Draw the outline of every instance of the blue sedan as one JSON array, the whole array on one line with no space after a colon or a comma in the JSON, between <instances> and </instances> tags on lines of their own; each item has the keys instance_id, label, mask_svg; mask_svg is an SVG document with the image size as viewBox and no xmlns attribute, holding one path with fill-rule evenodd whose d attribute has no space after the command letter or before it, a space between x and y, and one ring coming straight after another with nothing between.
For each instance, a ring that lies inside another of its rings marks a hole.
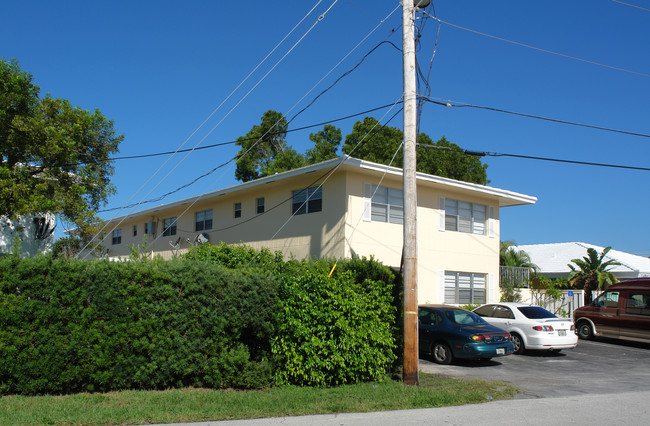
<instances>
[{"instance_id":1,"label":"blue sedan","mask_svg":"<svg viewBox=\"0 0 650 426\"><path fill-rule=\"evenodd\" d=\"M488 360L494 357L510 355L514 350L510 335L507 331L490 325L477 314L457 307L442 305L419 305L419 347L420 351L431 355L436 363L443 364L449 364L455 358L470 358Z\"/></svg>"}]
</instances>

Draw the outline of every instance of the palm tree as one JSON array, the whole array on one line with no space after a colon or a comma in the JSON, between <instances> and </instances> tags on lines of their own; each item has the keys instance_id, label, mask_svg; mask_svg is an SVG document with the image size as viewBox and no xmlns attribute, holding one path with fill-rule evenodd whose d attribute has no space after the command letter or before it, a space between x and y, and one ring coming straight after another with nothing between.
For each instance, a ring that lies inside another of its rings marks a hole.
<instances>
[{"instance_id":1,"label":"palm tree","mask_svg":"<svg viewBox=\"0 0 650 426\"><path fill-rule=\"evenodd\" d=\"M519 267L528 268L531 272L536 273L539 268L532 261L529 254L523 250L517 250L515 242L509 241L502 241L500 244L500 265L510 267Z\"/></svg>"},{"instance_id":2,"label":"palm tree","mask_svg":"<svg viewBox=\"0 0 650 426\"><path fill-rule=\"evenodd\" d=\"M502 294L501 301L521 301L520 287L523 287L524 282L537 272L538 268L532 261L528 253L523 250L517 250L514 242L510 241L502 241L500 244L500 250L501 282ZM523 274L521 269L514 268L523 268Z\"/></svg>"},{"instance_id":3,"label":"palm tree","mask_svg":"<svg viewBox=\"0 0 650 426\"><path fill-rule=\"evenodd\" d=\"M621 264L612 259L603 262L606 255L612 247L606 247L599 256L594 248L587 248L587 255L581 259L574 259L570 260L580 269L576 269L573 264L568 264L571 270L569 277L569 283L583 287L584 293L584 305L592 304L592 291L597 290L604 289L610 285L619 281L607 268Z\"/></svg>"}]
</instances>

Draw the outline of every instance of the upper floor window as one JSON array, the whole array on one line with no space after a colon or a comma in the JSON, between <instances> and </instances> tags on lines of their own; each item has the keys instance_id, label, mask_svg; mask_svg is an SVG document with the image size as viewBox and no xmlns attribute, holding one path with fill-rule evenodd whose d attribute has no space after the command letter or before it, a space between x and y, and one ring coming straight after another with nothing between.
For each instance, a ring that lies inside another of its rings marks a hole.
<instances>
[{"instance_id":1,"label":"upper floor window","mask_svg":"<svg viewBox=\"0 0 650 426\"><path fill-rule=\"evenodd\" d=\"M176 217L172 218L164 219L163 224L163 236L171 236L176 235L177 227L177 223L176 225L177 218Z\"/></svg>"},{"instance_id":2,"label":"upper floor window","mask_svg":"<svg viewBox=\"0 0 650 426\"><path fill-rule=\"evenodd\" d=\"M242 207L241 203L235 203L234 206L234 217L236 218L240 218L242 214Z\"/></svg>"},{"instance_id":3,"label":"upper floor window","mask_svg":"<svg viewBox=\"0 0 650 426\"><path fill-rule=\"evenodd\" d=\"M483 205L455 200L446 198L444 203L445 211L445 230L476 234L479 235L486 235L487 225L487 206Z\"/></svg>"},{"instance_id":4,"label":"upper floor window","mask_svg":"<svg viewBox=\"0 0 650 426\"><path fill-rule=\"evenodd\" d=\"M399 224L403 224L404 217L403 196L403 190L384 187L368 184L364 184L364 198L366 201L364 215L364 219L368 220L392 223ZM371 202L368 204L367 200Z\"/></svg>"},{"instance_id":5,"label":"upper floor window","mask_svg":"<svg viewBox=\"0 0 650 426\"><path fill-rule=\"evenodd\" d=\"M322 187L315 187L292 192L293 193L292 214L297 215L318 212L322 211Z\"/></svg>"},{"instance_id":6,"label":"upper floor window","mask_svg":"<svg viewBox=\"0 0 650 426\"><path fill-rule=\"evenodd\" d=\"M212 229L212 223L213 213L211 209L203 211L196 212L195 223L195 231L200 231Z\"/></svg>"},{"instance_id":7,"label":"upper floor window","mask_svg":"<svg viewBox=\"0 0 650 426\"><path fill-rule=\"evenodd\" d=\"M120 229L114 229L112 233L112 244L114 245L121 244L122 230Z\"/></svg>"},{"instance_id":8,"label":"upper floor window","mask_svg":"<svg viewBox=\"0 0 650 426\"><path fill-rule=\"evenodd\" d=\"M137 225L133 225L133 236L137 236Z\"/></svg>"},{"instance_id":9,"label":"upper floor window","mask_svg":"<svg viewBox=\"0 0 650 426\"><path fill-rule=\"evenodd\" d=\"M144 224L144 233L147 234L155 234L156 230L156 222L152 221L151 221Z\"/></svg>"},{"instance_id":10,"label":"upper floor window","mask_svg":"<svg viewBox=\"0 0 650 426\"><path fill-rule=\"evenodd\" d=\"M481 304L486 303L486 280L486 274L459 272L452 272L446 271L444 277L444 301L448 304Z\"/></svg>"},{"instance_id":11,"label":"upper floor window","mask_svg":"<svg viewBox=\"0 0 650 426\"><path fill-rule=\"evenodd\" d=\"M256 213L259 214L264 213L265 209L265 199L263 198L258 198L256 201Z\"/></svg>"}]
</instances>

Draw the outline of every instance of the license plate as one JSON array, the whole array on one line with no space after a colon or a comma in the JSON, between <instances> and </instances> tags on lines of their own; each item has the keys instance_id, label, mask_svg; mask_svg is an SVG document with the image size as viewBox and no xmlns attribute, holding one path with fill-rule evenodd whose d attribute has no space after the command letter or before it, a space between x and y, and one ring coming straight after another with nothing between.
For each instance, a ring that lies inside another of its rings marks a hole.
<instances>
[{"instance_id":1,"label":"license plate","mask_svg":"<svg viewBox=\"0 0 650 426\"><path fill-rule=\"evenodd\" d=\"M497 348L496 350L496 354L499 355L505 355L505 348Z\"/></svg>"},{"instance_id":2,"label":"license plate","mask_svg":"<svg viewBox=\"0 0 650 426\"><path fill-rule=\"evenodd\" d=\"M566 330L558 330L559 337L560 336L566 336L567 334Z\"/></svg>"}]
</instances>

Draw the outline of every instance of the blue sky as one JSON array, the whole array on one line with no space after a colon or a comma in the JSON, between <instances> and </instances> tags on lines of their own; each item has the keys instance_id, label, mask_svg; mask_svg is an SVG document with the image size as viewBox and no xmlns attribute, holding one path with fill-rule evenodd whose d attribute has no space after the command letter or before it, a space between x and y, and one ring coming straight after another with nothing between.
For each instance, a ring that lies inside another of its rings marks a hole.
<instances>
[{"instance_id":1,"label":"blue sky","mask_svg":"<svg viewBox=\"0 0 650 426\"><path fill-rule=\"evenodd\" d=\"M118 156L130 156L176 150L226 98L227 101L186 144L187 148L232 141L258 123L263 112L273 108L291 117L383 40L401 47L401 10L397 1L339 0L299 43L300 39L335 0L234 2L190 1L4 2L0 16L0 57L18 59L23 69L33 74L42 92L65 98L85 109L99 108L125 136ZM438 41L430 77L431 97L650 135L650 11L609 0L543 2L434 0L435 14L444 24L428 18L421 34L418 58L426 74L437 37ZM484 157L491 186L537 196L537 205L502 209L502 238L525 244L582 241L650 257L650 172L501 157ZM472 150L649 168L650 164L650 138L591 129L473 108L449 108L426 104L419 129L436 140L443 136L464 148ZM309 126L396 102L402 93L401 52L384 43L355 70L292 122L290 128ZM119 192L108 201L107 209L158 196L183 185L233 157L238 150L233 144L194 152L179 164L184 155L168 156L116 161L113 182ZM236 184L232 165L165 199L165 203ZM229 99L232 91L316 4L314 11ZM309 135L318 128L289 133L288 142L301 153L310 147ZM478 32L584 60L575 60L491 38ZM345 136L360 117L336 123ZM649 0L629 0L624 2L650 10ZM369 114L381 120L387 109ZM401 115L389 124L402 128ZM295 43L295 48L279 62Z\"/></svg>"}]
</instances>

